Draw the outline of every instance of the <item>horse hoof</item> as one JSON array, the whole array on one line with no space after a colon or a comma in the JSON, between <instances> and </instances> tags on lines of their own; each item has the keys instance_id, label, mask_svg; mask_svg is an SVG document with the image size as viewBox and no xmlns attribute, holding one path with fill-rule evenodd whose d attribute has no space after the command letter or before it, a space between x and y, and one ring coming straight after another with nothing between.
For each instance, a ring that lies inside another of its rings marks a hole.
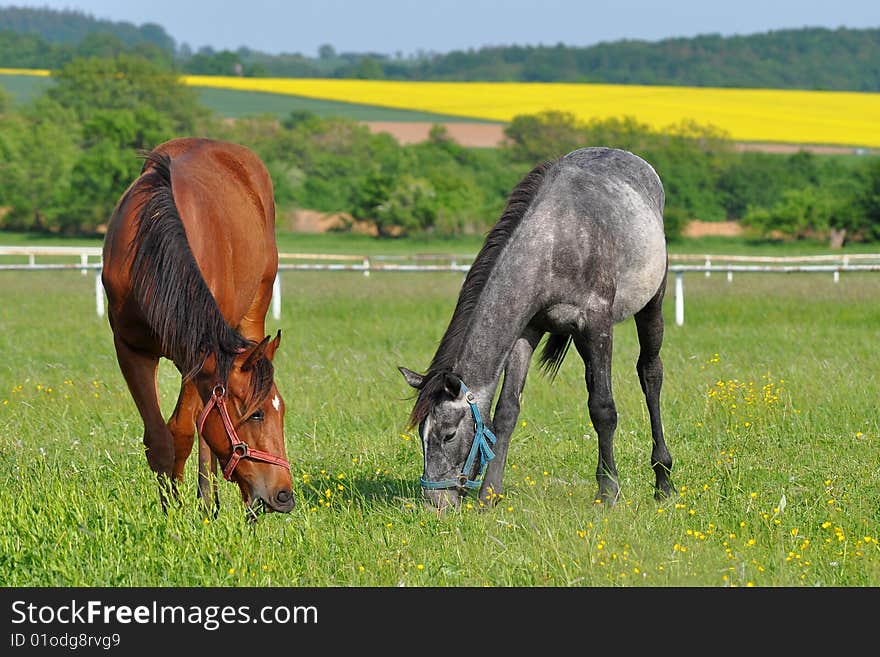
<instances>
[{"instance_id":1,"label":"horse hoof","mask_svg":"<svg viewBox=\"0 0 880 657\"><path fill-rule=\"evenodd\" d=\"M609 491L600 491L596 495L594 501L598 504L602 504L610 508L615 506L619 497L619 490Z\"/></svg>"}]
</instances>

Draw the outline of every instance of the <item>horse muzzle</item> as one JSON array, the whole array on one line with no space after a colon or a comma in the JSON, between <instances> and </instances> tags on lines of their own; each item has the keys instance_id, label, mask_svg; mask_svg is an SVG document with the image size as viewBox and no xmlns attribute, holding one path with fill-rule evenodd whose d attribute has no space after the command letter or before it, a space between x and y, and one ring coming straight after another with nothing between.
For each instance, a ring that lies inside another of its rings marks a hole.
<instances>
[{"instance_id":1,"label":"horse muzzle","mask_svg":"<svg viewBox=\"0 0 880 657\"><path fill-rule=\"evenodd\" d=\"M269 512L288 513L293 509L295 503L295 499L290 489L286 488L281 488L272 495L258 495L253 492L246 502L246 514L250 522L256 522L261 514Z\"/></svg>"},{"instance_id":2,"label":"horse muzzle","mask_svg":"<svg viewBox=\"0 0 880 657\"><path fill-rule=\"evenodd\" d=\"M292 491L288 488L283 488L276 491L269 499L261 498L268 510L281 513L287 513L291 511L296 503Z\"/></svg>"},{"instance_id":3,"label":"horse muzzle","mask_svg":"<svg viewBox=\"0 0 880 657\"><path fill-rule=\"evenodd\" d=\"M461 500L461 494L459 490L455 488L431 489L425 488L423 492L429 509L442 511L448 508L456 509L460 506Z\"/></svg>"}]
</instances>

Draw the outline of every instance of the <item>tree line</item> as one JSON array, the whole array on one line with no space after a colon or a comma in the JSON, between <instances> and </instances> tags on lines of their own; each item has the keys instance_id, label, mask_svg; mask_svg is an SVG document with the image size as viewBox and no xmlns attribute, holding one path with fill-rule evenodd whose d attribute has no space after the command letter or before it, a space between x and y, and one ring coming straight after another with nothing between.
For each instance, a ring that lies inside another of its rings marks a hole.
<instances>
[{"instance_id":1,"label":"tree line","mask_svg":"<svg viewBox=\"0 0 880 657\"><path fill-rule=\"evenodd\" d=\"M414 80L572 82L760 88L840 90L880 92L880 29L814 28L789 29L742 36L701 35L690 38L672 38L659 41L623 40L582 47L561 44L532 46L506 45L438 53L338 53L330 43L322 46L315 58L295 52L274 55L243 47L233 51L202 47L194 51L187 43L179 44L159 25L98 20L80 11L0 7L0 62L5 67L57 69L77 57L137 54L177 71L190 74Z\"/></svg>"},{"instance_id":2,"label":"tree line","mask_svg":"<svg viewBox=\"0 0 880 657\"><path fill-rule=\"evenodd\" d=\"M677 239L688 220L737 220L761 234L829 240L871 241L880 239L880 158L868 156L818 156L805 152L789 155L737 152L726 136L710 126L684 122L658 131L629 118L582 122L560 111L518 116L505 128L508 144L492 149L468 149L453 141L439 124L424 143L401 145L388 134L375 134L358 122L296 111L281 121L269 116L253 116L229 123L200 104L195 90L181 83L177 74L140 56L124 54L109 58L76 58L53 73L54 82L42 95L19 107L0 91L0 229L84 235L100 233L121 194L138 173L143 161L137 155L174 136L199 135L247 144L262 157L272 176L280 214L298 208L344 213L373 225L381 236L416 234L456 235L484 233L499 218L511 189L535 164L587 145L620 147L642 156L656 168L666 188L666 226L668 238Z\"/></svg>"}]
</instances>

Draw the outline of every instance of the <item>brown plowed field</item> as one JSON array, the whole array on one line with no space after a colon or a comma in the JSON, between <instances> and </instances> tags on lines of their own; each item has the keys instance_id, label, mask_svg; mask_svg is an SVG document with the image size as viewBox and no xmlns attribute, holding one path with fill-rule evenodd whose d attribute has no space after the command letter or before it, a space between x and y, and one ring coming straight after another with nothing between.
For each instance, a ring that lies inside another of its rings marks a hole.
<instances>
[{"instance_id":1,"label":"brown plowed field","mask_svg":"<svg viewBox=\"0 0 880 657\"><path fill-rule=\"evenodd\" d=\"M444 124L450 137L465 147L496 147L504 141L504 124L451 122ZM434 123L428 122L364 122L373 133L385 132L396 138L399 143L404 144L418 143L427 139ZM793 153L803 149L819 154L848 154L859 152L857 148L822 145L773 144L767 143L736 143L735 148L741 151L754 151L784 153Z\"/></svg>"},{"instance_id":2,"label":"brown plowed field","mask_svg":"<svg viewBox=\"0 0 880 657\"><path fill-rule=\"evenodd\" d=\"M497 147L504 139L503 124L450 122L443 124L451 138L463 146L470 147ZM399 143L404 144L416 143L427 140L431 129L435 124L431 122L365 122L373 133L385 132L396 138Z\"/></svg>"}]
</instances>

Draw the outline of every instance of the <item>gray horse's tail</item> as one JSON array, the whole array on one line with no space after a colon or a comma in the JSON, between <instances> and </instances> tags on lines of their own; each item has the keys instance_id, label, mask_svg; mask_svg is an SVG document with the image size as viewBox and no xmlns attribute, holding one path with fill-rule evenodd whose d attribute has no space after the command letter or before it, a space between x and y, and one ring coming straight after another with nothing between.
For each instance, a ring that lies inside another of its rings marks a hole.
<instances>
[{"instance_id":1,"label":"gray horse's tail","mask_svg":"<svg viewBox=\"0 0 880 657\"><path fill-rule=\"evenodd\" d=\"M551 380L555 378L569 348L571 344L571 336L551 333L543 347L540 358L540 367Z\"/></svg>"}]
</instances>

